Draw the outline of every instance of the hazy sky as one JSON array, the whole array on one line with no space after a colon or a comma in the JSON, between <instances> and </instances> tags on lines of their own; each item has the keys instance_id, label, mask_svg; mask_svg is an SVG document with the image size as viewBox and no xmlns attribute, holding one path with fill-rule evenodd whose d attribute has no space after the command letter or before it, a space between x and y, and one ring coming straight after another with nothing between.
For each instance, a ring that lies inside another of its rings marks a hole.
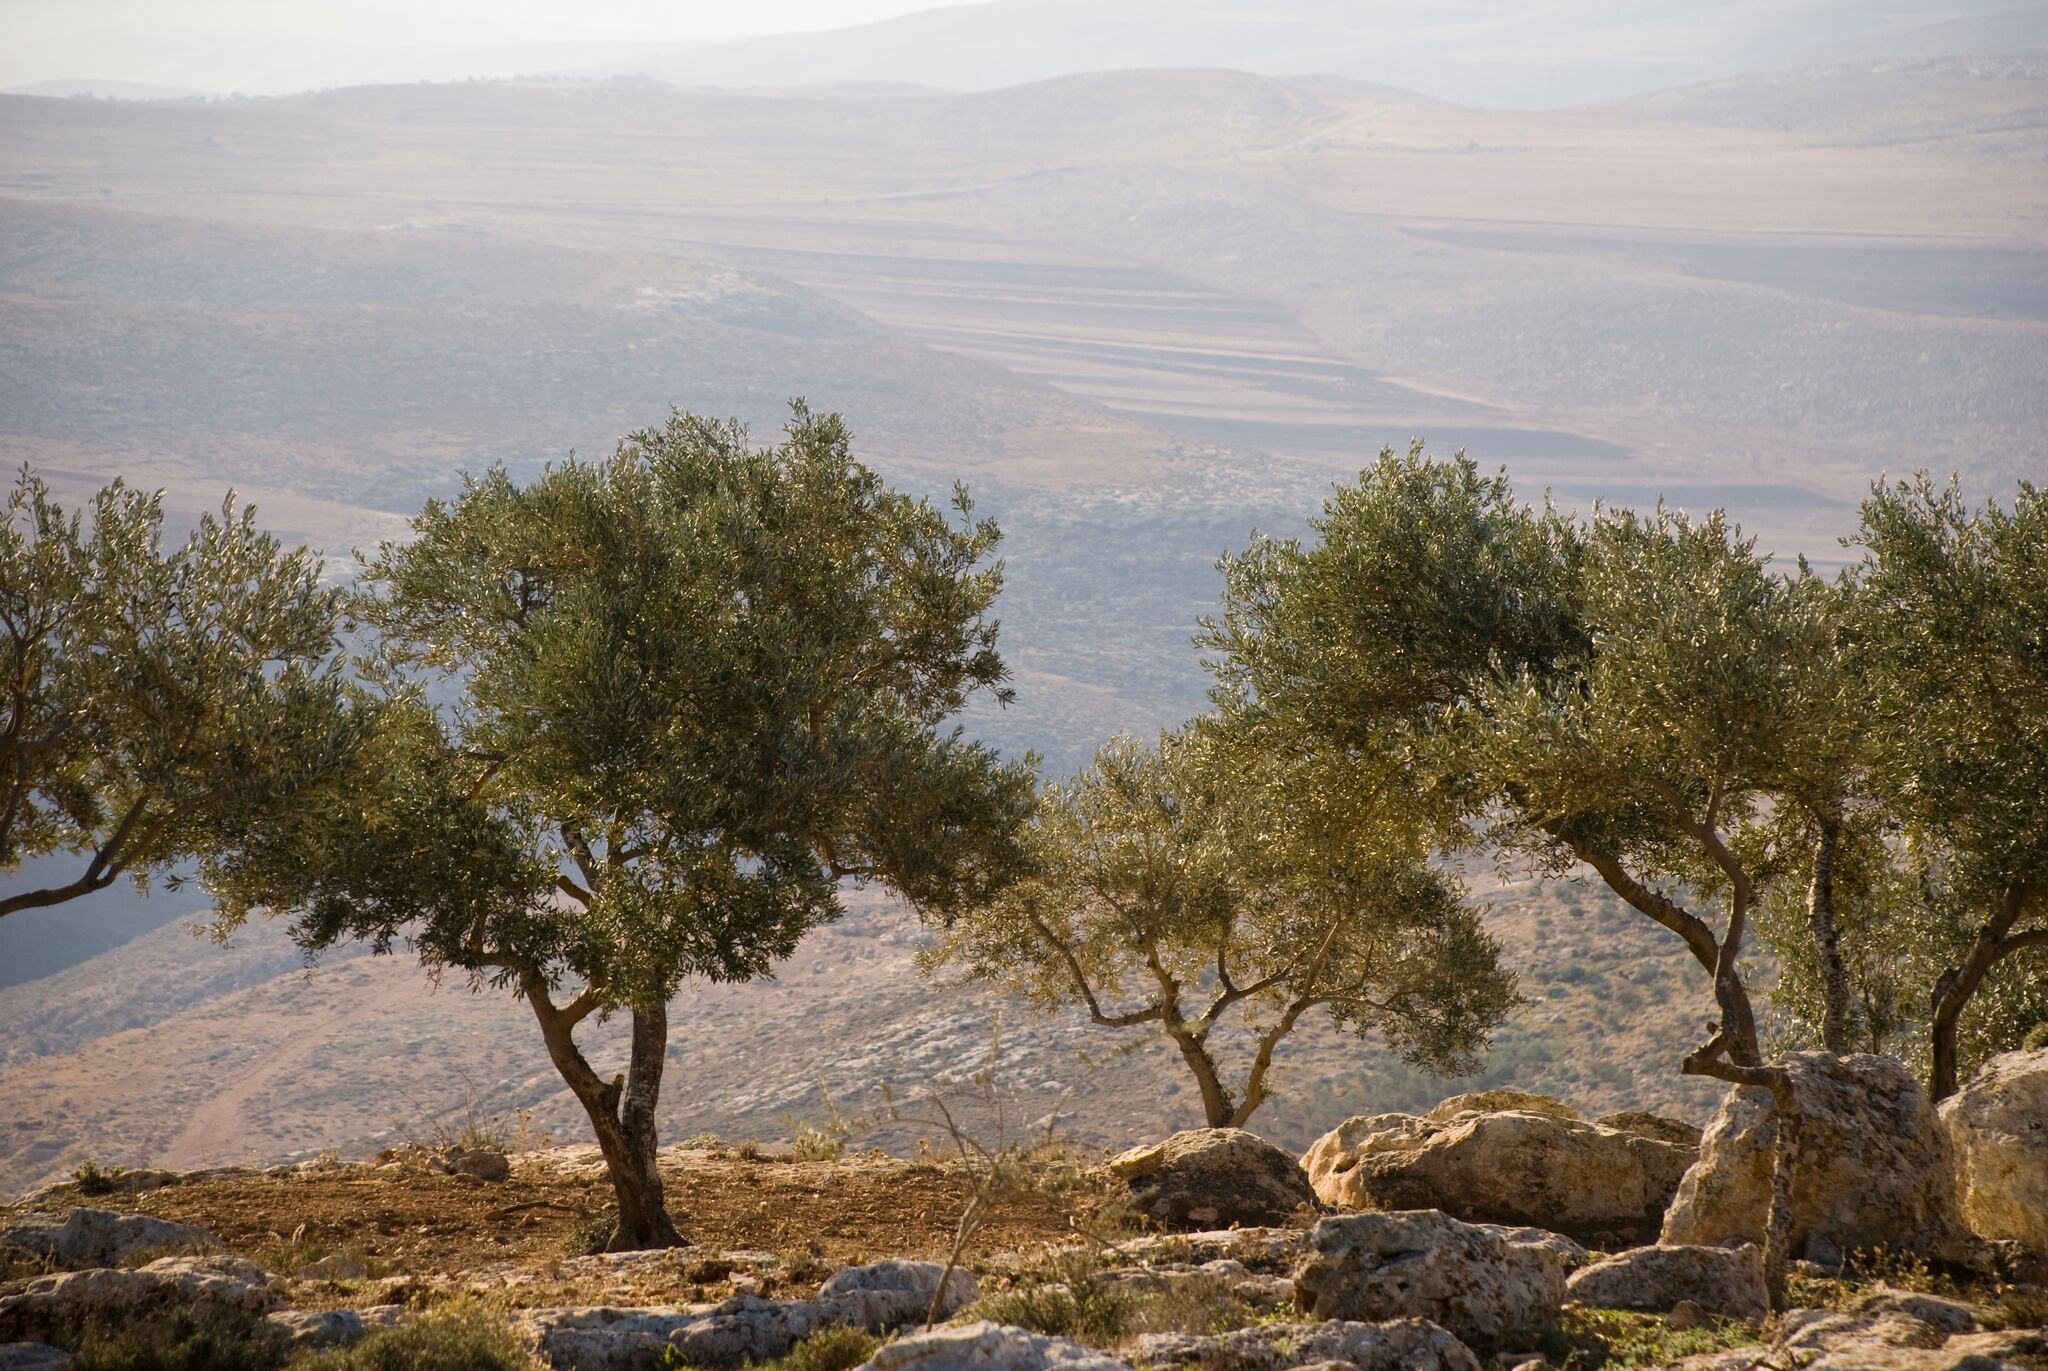
<instances>
[{"instance_id":1,"label":"hazy sky","mask_svg":"<svg viewBox=\"0 0 2048 1371\"><path fill-rule=\"evenodd\" d=\"M933 0L101 0L0 0L0 88L71 78L114 79L256 94L379 80L446 79L576 66L660 45L843 26L933 6Z\"/></svg>"}]
</instances>

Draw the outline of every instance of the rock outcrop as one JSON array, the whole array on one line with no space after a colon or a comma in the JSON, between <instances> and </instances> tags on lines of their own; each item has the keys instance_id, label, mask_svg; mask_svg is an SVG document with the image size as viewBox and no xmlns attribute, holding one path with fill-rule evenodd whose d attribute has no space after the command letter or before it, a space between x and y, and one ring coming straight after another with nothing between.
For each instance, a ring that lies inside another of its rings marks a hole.
<instances>
[{"instance_id":1,"label":"rock outcrop","mask_svg":"<svg viewBox=\"0 0 2048 1371\"><path fill-rule=\"evenodd\" d=\"M1750 1243L1733 1248L1690 1246L1649 1246L1632 1249L1590 1264L1572 1274L1566 1282L1567 1297L1590 1307L1666 1311L1687 1300L1706 1313L1747 1320L1761 1320L1769 1311L1769 1296L1761 1250Z\"/></svg>"},{"instance_id":2,"label":"rock outcrop","mask_svg":"<svg viewBox=\"0 0 2048 1371\"><path fill-rule=\"evenodd\" d=\"M1495 1231L1462 1222L1435 1209L1325 1218L1316 1224L1304 1244L1304 1258L1294 1274L1296 1306L1319 1319L1373 1322L1402 1318L1428 1319L1484 1352L1535 1337L1555 1324L1565 1293L1564 1262L1558 1253L1545 1245L1511 1242Z\"/></svg>"},{"instance_id":3,"label":"rock outcrop","mask_svg":"<svg viewBox=\"0 0 2048 1371\"><path fill-rule=\"evenodd\" d=\"M824 1328L852 1326L881 1332L925 1317L945 1271L939 1263L892 1260L838 1272L824 1282L815 1300L777 1300L744 1294L712 1305L645 1308L592 1307L530 1310L518 1319L542 1359L558 1371L618 1371L622 1368L661 1364L663 1356L689 1366L730 1367L779 1358L799 1341ZM945 1297L937 1303L941 1318L973 1301L978 1291L972 1275L956 1270L945 1278Z\"/></svg>"},{"instance_id":4,"label":"rock outcrop","mask_svg":"<svg viewBox=\"0 0 2048 1371\"><path fill-rule=\"evenodd\" d=\"M2018 1242L2037 1255L2048 1256L2048 1049L2006 1054L1992 1059L1972 1081L1938 1108L1956 1159L1962 1219L1980 1237Z\"/></svg>"},{"instance_id":5,"label":"rock outcrop","mask_svg":"<svg viewBox=\"0 0 2048 1371\"><path fill-rule=\"evenodd\" d=\"M921 1332L884 1345L860 1371L1131 1371L1129 1364L1082 1344L984 1320Z\"/></svg>"},{"instance_id":6,"label":"rock outcrop","mask_svg":"<svg viewBox=\"0 0 2048 1371\"><path fill-rule=\"evenodd\" d=\"M1128 1183L1134 1203L1145 1216L1171 1229L1211 1229L1239 1225L1267 1225L1284 1222L1304 1210L1316 1209L1316 1194L1300 1164L1284 1150L1242 1129L1221 1128L1182 1131L1155 1146L1133 1149L1110 1160L1108 1169Z\"/></svg>"},{"instance_id":7,"label":"rock outcrop","mask_svg":"<svg viewBox=\"0 0 2048 1371\"><path fill-rule=\"evenodd\" d=\"M20 1249L64 1269L77 1270L125 1265L146 1254L156 1256L205 1251L219 1247L216 1238L205 1229L148 1216L81 1207L64 1214L28 1214L0 1233L0 1245Z\"/></svg>"},{"instance_id":8,"label":"rock outcrop","mask_svg":"<svg viewBox=\"0 0 2048 1371\"><path fill-rule=\"evenodd\" d=\"M178 1306L223 1308L265 1314L280 1302L269 1288L266 1273L249 1261L224 1256L166 1257L134 1270L106 1268L62 1273L35 1279L17 1293L0 1298L0 1339L49 1341L89 1322L117 1321L149 1309Z\"/></svg>"},{"instance_id":9,"label":"rock outcrop","mask_svg":"<svg viewBox=\"0 0 2048 1371\"><path fill-rule=\"evenodd\" d=\"M1334 1364L1360 1371L1480 1371L1481 1363L1471 1350L1442 1327L1423 1319L1403 1319L1374 1323L1335 1320L1317 1324L1270 1324L1214 1336L1167 1334L1142 1336L1133 1344L1132 1358L1141 1367L1192 1368L1196 1371L1291 1371Z\"/></svg>"},{"instance_id":10,"label":"rock outcrop","mask_svg":"<svg viewBox=\"0 0 2048 1371\"><path fill-rule=\"evenodd\" d=\"M1698 1134L1686 1124L1645 1114L1620 1114L1590 1124L1558 1100L1517 1091L1495 1090L1452 1097L1422 1116L1387 1114L1352 1118L1314 1143L1302 1160L1318 1197L1333 1207L1364 1209L1435 1208L1467 1221L1536 1226L1588 1241L1631 1242L1653 1239L1683 1175L1696 1159Z\"/></svg>"},{"instance_id":11,"label":"rock outcrop","mask_svg":"<svg viewBox=\"0 0 2048 1371\"><path fill-rule=\"evenodd\" d=\"M2031 1371L2048 1361L2048 1334L2041 1330L1984 1331L1980 1310L1954 1300L1881 1288L1862 1297L1847 1310L1795 1309L1783 1315L1777 1340L1771 1344L1698 1355L1678 1363L1674 1371L1753 1371L1797 1367L1804 1371Z\"/></svg>"},{"instance_id":12,"label":"rock outcrop","mask_svg":"<svg viewBox=\"0 0 2048 1371\"><path fill-rule=\"evenodd\" d=\"M1789 1255L1833 1268L1855 1251L1883 1248L1895 1254L1957 1260L1968 1248L1956 1205L1952 1151L1945 1131L1916 1080L1889 1058L1863 1054L1841 1057L1811 1051L1783 1059L1802 1117L1792 1192ZM1758 1088L1731 1088L1706 1131L1699 1161L1686 1175L1667 1215L1659 1241L1664 1244L1718 1246L1763 1241L1770 1200L1776 1140L1775 1110L1770 1094Z\"/></svg>"}]
</instances>

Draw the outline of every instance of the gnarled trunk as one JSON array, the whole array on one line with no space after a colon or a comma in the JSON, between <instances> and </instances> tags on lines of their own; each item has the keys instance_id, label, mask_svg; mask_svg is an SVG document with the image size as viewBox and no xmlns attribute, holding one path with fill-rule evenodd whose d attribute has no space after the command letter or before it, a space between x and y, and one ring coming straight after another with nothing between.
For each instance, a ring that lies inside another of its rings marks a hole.
<instances>
[{"instance_id":1,"label":"gnarled trunk","mask_svg":"<svg viewBox=\"0 0 2048 1371\"><path fill-rule=\"evenodd\" d=\"M2005 958L2031 947L2048 947L2048 928L2015 934L2011 932L2025 908L2029 891L2023 886L2013 886L2005 892L1992 916L1981 926L1961 964L1945 971L1936 983L1932 997L1930 1028L1931 1064L1928 1093L1936 1104L1955 1093L1959 1086L1958 1030L1961 1016L1989 972Z\"/></svg>"},{"instance_id":2,"label":"gnarled trunk","mask_svg":"<svg viewBox=\"0 0 2048 1371\"><path fill-rule=\"evenodd\" d=\"M527 995L541 1026L552 1060L589 1117L617 1199L620 1217L605 1250L613 1252L679 1246L684 1242L667 1213L657 1162L657 1137L655 1121L667 1037L666 1006L658 1003L633 1010L629 1071L607 1083L598 1077L573 1040L573 1028L586 1011L558 1009L548 998L543 987L529 986Z\"/></svg>"},{"instance_id":3,"label":"gnarled trunk","mask_svg":"<svg viewBox=\"0 0 2048 1371\"><path fill-rule=\"evenodd\" d=\"M1219 1069L1201 1037L1184 1026L1168 1024L1167 1031L1196 1079L1204 1111L1206 1126L1213 1128L1232 1127L1238 1122L1236 1106L1229 1091L1222 1083Z\"/></svg>"},{"instance_id":4,"label":"gnarled trunk","mask_svg":"<svg viewBox=\"0 0 2048 1371\"><path fill-rule=\"evenodd\" d=\"M1808 920L1820 972L1823 1001L1822 1036L1827 1051L1840 1057L1851 1052L1848 1029L1851 995L1847 973L1841 955L1834 892L1834 870L1841 829L1841 818L1832 814L1822 818L1813 854L1808 903Z\"/></svg>"}]
</instances>

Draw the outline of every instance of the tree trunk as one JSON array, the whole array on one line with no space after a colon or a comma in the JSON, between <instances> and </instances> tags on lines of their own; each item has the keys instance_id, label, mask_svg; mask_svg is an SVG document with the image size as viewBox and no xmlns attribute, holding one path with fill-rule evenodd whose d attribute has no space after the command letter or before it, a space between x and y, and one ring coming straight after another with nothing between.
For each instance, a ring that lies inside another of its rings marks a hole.
<instances>
[{"instance_id":1,"label":"tree trunk","mask_svg":"<svg viewBox=\"0 0 2048 1371\"><path fill-rule=\"evenodd\" d=\"M2025 890L2019 886L2006 891L1996 911L1979 929L1962 963L1945 971L1934 986L1930 1025L1931 1064L1928 1091L1931 1100L1937 1104L1956 1092L1959 1086L1958 1035L1960 1017L1993 966L2018 946L2006 943L2006 936L2024 908Z\"/></svg>"},{"instance_id":2,"label":"tree trunk","mask_svg":"<svg viewBox=\"0 0 2048 1371\"><path fill-rule=\"evenodd\" d=\"M665 1005L634 1010L628 1073L609 1082L601 1081L573 1040L573 1027L582 1016L553 1006L542 987L529 986L527 996L538 1018L554 1064L588 1114L615 1193L620 1217L605 1250L616 1252L678 1246L684 1242L666 1212L663 1187L658 1170L655 1119L667 1034Z\"/></svg>"},{"instance_id":3,"label":"tree trunk","mask_svg":"<svg viewBox=\"0 0 2048 1371\"><path fill-rule=\"evenodd\" d=\"M1822 819L1814 850L1808 904L1808 919L1820 971L1823 1001L1822 1032L1825 1049L1837 1057L1851 1052L1848 1025L1851 995L1845 966L1841 957L1834 894L1834 869L1841 828L1840 816L1831 814Z\"/></svg>"},{"instance_id":4,"label":"tree trunk","mask_svg":"<svg viewBox=\"0 0 2048 1371\"><path fill-rule=\"evenodd\" d=\"M1201 1038L1186 1029L1169 1026L1168 1032L1196 1079L1200 1093L1207 1127L1218 1128L1234 1126L1236 1111L1230 1093L1221 1081L1218 1067Z\"/></svg>"},{"instance_id":5,"label":"tree trunk","mask_svg":"<svg viewBox=\"0 0 2048 1371\"><path fill-rule=\"evenodd\" d=\"M1783 1068L1730 1062L1719 1059L1733 1047L1725 1028L1717 1030L1707 1043L1684 1059L1680 1070L1685 1074L1709 1077L1735 1085L1765 1089L1773 1098L1774 1145L1771 1198L1767 1213L1763 1254L1771 1309L1781 1311L1786 1307L1786 1288L1790 1259L1792 1205L1802 1113L1788 1073Z\"/></svg>"}]
</instances>

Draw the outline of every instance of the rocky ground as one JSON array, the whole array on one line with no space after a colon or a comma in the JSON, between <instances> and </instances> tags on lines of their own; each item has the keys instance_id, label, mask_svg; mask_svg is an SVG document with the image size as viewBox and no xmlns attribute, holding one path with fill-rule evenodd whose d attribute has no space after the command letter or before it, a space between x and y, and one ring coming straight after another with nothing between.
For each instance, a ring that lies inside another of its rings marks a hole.
<instances>
[{"instance_id":1,"label":"rocky ground","mask_svg":"<svg viewBox=\"0 0 2048 1371\"><path fill-rule=\"evenodd\" d=\"M489 1146L409 1147L375 1161L194 1172L89 1173L0 1210L0 1368L419 1371L666 1371L670 1368L872 1371L1473 1371L1488 1368L1674 1367L1690 1371L2036 1371L2048 1370L2048 1260L2021 1241L1987 1239L1963 1226L1970 1190L1905 1211L1894 1199L1875 1208L1812 1191L1796 1195L1798 1258L1774 1302L1759 1246L1726 1227L1749 1223L1738 1162L1755 1144L1750 1105L1732 1098L1704 1133L1643 1113L1587 1120L1547 1098L1499 1090L1450 1099L1427 1114L1354 1119L1317 1144L1305 1161L1241 1130L1195 1130L1115 1156L1020 1155L1001 1177L956 1161L852 1155L814 1138L808 1156L700 1141L663 1153L671 1209L690 1246L657 1252L599 1255L609 1190L592 1148L555 1148L508 1155ZM1933 1111L1872 1058L1800 1059L1801 1087L1840 1167L1900 1150L1900 1135L1937 1161L1953 1154ZM2030 1116L2000 1136L2021 1185L2031 1184ZM2048 1067L2048 1053L1991 1077L2001 1090ZM1899 1211L1896 1248L1869 1239L1883 1209ZM961 1216L979 1194L985 1219L956 1253ZM1927 1170L1888 1193L1950 1184Z\"/></svg>"}]
</instances>

